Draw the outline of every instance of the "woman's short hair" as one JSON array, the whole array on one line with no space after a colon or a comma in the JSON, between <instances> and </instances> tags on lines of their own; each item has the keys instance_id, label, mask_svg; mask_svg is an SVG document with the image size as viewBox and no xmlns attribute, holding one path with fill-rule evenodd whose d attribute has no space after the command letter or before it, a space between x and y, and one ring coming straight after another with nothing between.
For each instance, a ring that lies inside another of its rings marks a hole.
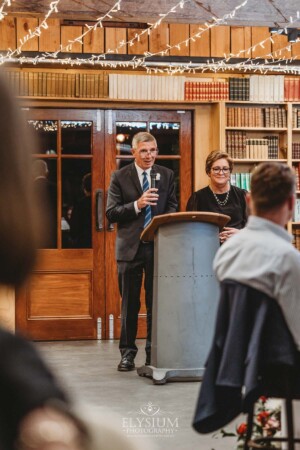
<instances>
[{"instance_id":1,"label":"woman's short hair","mask_svg":"<svg viewBox=\"0 0 300 450\"><path fill-rule=\"evenodd\" d=\"M258 165L253 172L251 179L251 196L257 213L262 213L271 210L276 207L280 206L295 193L295 176L291 168L287 164L275 162L266 162Z\"/></svg>"},{"instance_id":2,"label":"woman's short hair","mask_svg":"<svg viewBox=\"0 0 300 450\"><path fill-rule=\"evenodd\" d=\"M33 193L32 161L31 156L33 143L24 119L21 115L21 110L15 103L6 83L0 74L0 140L1 144L0 151L0 204L0 220L0 259L1 263L0 278L0 284L16 285L20 284L30 272L33 266L38 235L38 222Z\"/></svg>"},{"instance_id":3,"label":"woman's short hair","mask_svg":"<svg viewBox=\"0 0 300 450\"><path fill-rule=\"evenodd\" d=\"M233 161L229 155L227 153L220 150L216 150L214 151L213 151L207 156L205 168L207 176L209 174L210 174L213 163L220 159L226 159L229 165L230 171L231 173L233 169Z\"/></svg>"},{"instance_id":4,"label":"woman's short hair","mask_svg":"<svg viewBox=\"0 0 300 450\"><path fill-rule=\"evenodd\" d=\"M147 132L139 132L133 136L132 143L132 147L133 149L137 149L138 144L141 142L154 142L155 144L155 146L157 146L157 142L154 136L151 134Z\"/></svg>"}]
</instances>

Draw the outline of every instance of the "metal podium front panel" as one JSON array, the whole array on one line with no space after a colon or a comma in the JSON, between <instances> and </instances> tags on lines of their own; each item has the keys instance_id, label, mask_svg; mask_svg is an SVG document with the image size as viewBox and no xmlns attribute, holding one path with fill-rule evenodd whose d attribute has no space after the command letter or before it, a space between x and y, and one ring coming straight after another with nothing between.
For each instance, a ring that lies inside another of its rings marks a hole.
<instances>
[{"instance_id":1,"label":"metal podium front panel","mask_svg":"<svg viewBox=\"0 0 300 450\"><path fill-rule=\"evenodd\" d=\"M215 254L219 247L219 227L213 224L198 222L181 222L162 225L155 237L154 246L155 256L152 343L152 350L151 365L160 368L176 368L180 369L203 368L205 363L212 339L219 294L219 286L212 269L212 265Z\"/></svg>"}]
</instances>

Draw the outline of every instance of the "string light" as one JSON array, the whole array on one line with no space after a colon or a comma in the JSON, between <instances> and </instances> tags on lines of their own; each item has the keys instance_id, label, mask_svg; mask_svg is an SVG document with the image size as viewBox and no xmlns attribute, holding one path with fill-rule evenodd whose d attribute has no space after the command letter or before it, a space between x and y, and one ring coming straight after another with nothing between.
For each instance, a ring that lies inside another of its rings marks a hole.
<instances>
[{"instance_id":1,"label":"string light","mask_svg":"<svg viewBox=\"0 0 300 450\"><path fill-rule=\"evenodd\" d=\"M168 11L164 13L159 14L160 17L155 23L151 24L145 29L140 32L135 34L134 37L127 41L122 39L118 44L115 49L108 49L106 53L99 54L91 56L91 64L98 59L105 59L106 55L114 53L119 53L119 50L126 46L126 45L133 46L135 41L140 41L141 37L145 34L150 35L152 30L157 28L170 14L175 12L180 6L181 10L184 6L184 5L189 0L182 0ZM62 52L64 49L68 51L72 48L72 44L76 42L82 42L82 38L87 34L87 32L82 35L69 42L69 47L63 48L61 47L57 52L44 54L47 58L52 56L56 58L58 54ZM113 12L115 12L118 4L118 11L120 8L121 0L115 4L107 14L98 20L102 20L101 21L99 26L102 27L103 20ZM92 26L86 25L88 32L97 28L98 24L98 23Z\"/></svg>"},{"instance_id":2,"label":"string light","mask_svg":"<svg viewBox=\"0 0 300 450\"><path fill-rule=\"evenodd\" d=\"M0 21L4 19L4 17L8 14L2 10L6 7L4 6L11 6L11 0L4 0L1 5L0 10Z\"/></svg>"},{"instance_id":3,"label":"string light","mask_svg":"<svg viewBox=\"0 0 300 450\"><path fill-rule=\"evenodd\" d=\"M55 12L56 14L58 11L57 6L61 0L51 1L48 11L40 25L37 27L32 32L29 28L27 35L20 39L20 45L14 50L9 49L6 55L1 55L0 58L0 65L14 57L16 55L20 55L22 51L22 47L30 40L41 35L42 31L42 29L47 29L48 27L47 21L50 16Z\"/></svg>"},{"instance_id":4,"label":"string light","mask_svg":"<svg viewBox=\"0 0 300 450\"><path fill-rule=\"evenodd\" d=\"M270 72L279 73L300 73L300 67L290 65L298 55L289 58L279 57L286 50L290 51L292 43L283 48L262 56L247 59L239 63L230 63L230 59L249 55L259 46L263 49L268 41L275 43L271 36L255 44L247 49L242 49L236 54L230 53L221 60L209 60L204 64L184 63L162 63L151 62L147 60L151 57L168 55L171 49L175 48L180 50L181 46L186 45L191 41L193 42L210 29L216 26L227 23L228 19L234 18L238 10L246 5L249 0L246 0L220 19L212 17L211 23L207 22L203 27L199 27L197 32L188 38L171 46L167 45L165 49L155 53L147 52L140 58L134 56L130 61L118 61L106 60L107 54L118 53L119 49L127 45L132 46L137 39L138 42L144 33L150 34L153 29L157 28L168 15L175 13L178 8L182 9L188 0L182 0L166 13L161 13L158 20L128 41L121 40L114 51L110 49L104 54L93 55L88 59L71 57L65 58L58 58L59 53L65 50L70 51L73 44L78 42L82 44L84 36L98 27L103 27L102 21L107 17L111 18L113 13L120 10L121 0L116 3L106 14L99 18L94 26L85 25L87 29L79 36L69 41L65 47L61 46L56 52L42 54L32 58L21 56L17 58L15 56L21 54L21 48L30 38L41 35L42 29L48 29L47 19L53 12L57 12L57 6L60 0L50 3L50 8L43 22L32 33L30 29L28 35L21 41L21 45L14 51L9 50L7 55L0 57L1 64L7 61L12 62L26 63L36 65L40 63L49 63L74 66L88 65L106 68L143 68L149 73L166 73L172 75L185 72L192 73L209 71L218 72L230 71L257 72L265 73ZM290 25L300 20L299 10L297 11L296 18L290 17ZM264 59L264 65L257 59ZM8 0L1 5L10 4ZM299 37L296 42L300 42Z\"/></svg>"},{"instance_id":5,"label":"string light","mask_svg":"<svg viewBox=\"0 0 300 450\"><path fill-rule=\"evenodd\" d=\"M109 53L118 53L119 49L128 44L131 46L135 40L139 40L142 35L147 32L148 36L154 28L155 30L168 15L175 12L179 7L183 8L185 3L189 0L182 0L165 13L161 13L159 18L154 24L150 24L149 28L145 29L141 33L137 34L129 41L121 41L114 50L109 49L106 53L94 55L86 59L80 58L72 59L74 58L58 59L58 54L65 50L69 52L75 42L81 42L85 34L97 28L98 22L93 26L86 25L89 30L73 40L70 40L68 45L64 47L61 45L57 51L52 53L45 52L40 57L39 55L33 59L25 57L19 58L21 64L26 63L35 64L46 62L46 60L50 61L54 57L57 64L67 64L79 66L82 64L88 64L93 66L96 64L105 67L128 67L130 66L135 69L144 66L147 58L155 56L164 56L168 54L171 49L181 47L181 45L187 45L190 40L194 41L196 38L200 38L202 34L217 25L225 24L227 20L233 17L238 10L246 5L249 0L245 0L232 11L219 19L214 17L212 19L212 23L206 23L204 28L199 27L198 32L187 39L174 45L167 45L166 49L155 53L145 52L143 57L139 58L134 57L130 62L118 62L114 63L108 62L104 64L103 61ZM103 18L98 19L101 21L117 7L120 8L121 0L119 0ZM12 62L8 57L14 55L7 55L1 58L2 63L6 60Z\"/></svg>"}]
</instances>

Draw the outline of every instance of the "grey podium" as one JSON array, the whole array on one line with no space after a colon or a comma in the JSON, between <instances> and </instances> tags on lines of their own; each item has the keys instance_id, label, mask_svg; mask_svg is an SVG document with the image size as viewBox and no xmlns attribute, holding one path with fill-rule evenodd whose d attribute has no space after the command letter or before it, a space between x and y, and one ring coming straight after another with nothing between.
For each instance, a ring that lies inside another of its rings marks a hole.
<instances>
[{"instance_id":1,"label":"grey podium","mask_svg":"<svg viewBox=\"0 0 300 450\"><path fill-rule=\"evenodd\" d=\"M139 367L137 371L140 376L152 377L154 384L163 384L170 379L177 380L190 379L199 380L203 376L205 363L212 339L219 292L219 286L212 269L213 258L219 246L219 232L229 220L229 216L214 213L190 212L185 212L156 216L140 236L143 241L154 241L154 276L153 283L154 293L153 300L151 365Z\"/></svg>"}]
</instances>

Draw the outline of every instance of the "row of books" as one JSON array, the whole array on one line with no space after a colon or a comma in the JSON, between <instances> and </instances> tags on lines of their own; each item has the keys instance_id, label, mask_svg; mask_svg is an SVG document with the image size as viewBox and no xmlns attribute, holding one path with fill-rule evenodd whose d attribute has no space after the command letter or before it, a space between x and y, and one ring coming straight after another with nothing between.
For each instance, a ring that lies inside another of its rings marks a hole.
<instances>
[{"instance_id":1,"label":"row of books","mask_svg":"<svg viewBox=\"0 0 300 450\"><path fill-rule=\"evenodd\" d=\"M229 78L229 96L230 100L249 101L250 78Z\"/></svg>"},{"instance_id":2,"label":"row of books","mask_svg":"<svg viewBox=\"0 0 300 450\"><path fill-rule=\"evenodd\" d=\"M292 113L292 124L293 128L300 128L300 109L296 108L293 108Z\"/></svg>"},{"instance_id":3,"label":"row of books","mask_svg":"<svg viewBox=\"0 0 300 450\"><path fill-rule=\"evenodd\" d=\"M246 132L242 131L229 131L229 129L226 133L226 149L229 155L235 159L279 159L279 136L266 136L260 139L256 138L255 139L247 138Z\"/></svg>"},{"instance_id":4,"label":"row of books","mask_svg":"<svg viewBox=\"0 0 300 450\"><path fill-rule=\"evenodd\" d=\"M180 101L184 100L184 83L185 77L179 76L172 76L138 75L114 74L109 74L109 98L116 99L139 100L155 100Z\"/></svg>"},{"instance_id":5,"label":"row of books","mask_svg":"<svg viewBox=\"0 0 300 450\"><path fill-rule=\"evenodd\" d=\"M298 78L288 78L286 77L284 81L284 95L285 101L300 101L300 79Z\"/></svg>"},{"instance_id":6,"label":"row of books","mask_svg":"<svg viewBox=\"0 0 300 450\"><path fill-rule=\"evenodd\" d=\"M251 175L249 172L244 173L240 173L238 172L236 173L232 173L231 176L231 184L245 190L250 191L250 187Z\"/></svg>"},{"instance_id":7,"label":"row of books","mask_svg":"<svg viewBox=\"0 0 300 450\"><path fill-rule=\"evenodd\" d=\"M253 102L258 101L279 102L284 101L284 96L285 90L284 83L285 78L281 75L252 75L247 78L237 77L229 78L229 99L239 101L251 101Z\"/></svg>"},{"instance_id":8,"label":"row of books","mask_svg":"<svg viewBox=\"0 0 300 450\"><path fill-rule=\"evenodd\" d=\"M292 167L294 171L296 180L296 190L299 191L300 189L300 163L293 163Z\"/></svg>"},{"instance_id":9,"label":"row of books","mask_svg":"<svg viewBox=\"0 0 300 450\"><path fill-rule=\"evenodd\" d=\"M247 101L255 102L256 101L279 102L288 101L300 101L300 78L289 78L282 75L252 75L248 78L229 78L229 96L230 100Z\"/></svg>"},{"instance_id":10,"label":"row of books","mask_svg":"<svg viewBox=\"0 0 300 450\"><path fill-rule=\"evenodd\" d=\"M300 228L293 228L293 232L292 230L293 236L293 245L294 245L296 249L300 251ZM298 222L298 220L293 220L296 222Z\"/></svg>"},{"instance_id":11,"label":"row of books","mask_svg":"<svg viewBox=\"0 0 300 450\"><path fill-rule=\"evenodd\" d=\"M201 101L210 100L214 101L219 100L229 100L229 86L228 82L215 81L209 82L185 81L184 86L184 100Z\"/></svg>"},{"instance_id":12,"label":"row of books","mask_svg":"<svg viewBox=\"0 0 300 450\"><path fill-rule=\"evenodd\" d=\"M23 71L4 71L5 75L14 93L18 96L43 97L94 98L104 98L108 96L108 75L106 72L92 73L79 73L55 72L38 72L22 70Z\"/></svg>"},{"instance_id":13,"label":"row of books","mask_svg":"<svg viewBox=\"0 0 300 450\"><path fill-rule=\"evenodd\" d=\"M287 122L286 111L284 107L247 107L236 107L228 106L226 110L227 120L227 127L255 127L278 128L286 128Z\"/></svg>"},{"instance_id":14,"label":"row of books","mask_svg":"<svg viewBox=\"0 0 300 450\"><path fill-rule=\"evenodd\" d=\"M299 142L296 142L292 143L292 159L300 159L300 144Z\"/></svg>"},{"instance_id":15,"label":"row of books","mask_svg":"<svg viewBox=\"0 0 300 450\"><path fill-rule=\"evenodd\" d=\"M19 70L19 71L6 69L5 73L16 95L27 96L104 98L108 96L108 88L110 98L119 99L162 100L172 100L176 101L189 100L225 100L278 102L283 101L300 101L300 78L290 78L279 75L252 75L248 78L239 77L229 77L228 81L224 79L218 81L205 79L200 80L177 76L110 74L103 70L96 73L79 73L36 71Z\"/></svg>"},{"instance_id":16,"label":"row of books","mask_svg":"<svg viewBox=\"0 0 300 450\"><path fill-rule=\"evenodd\" d=\"M297 198L295 203L294 214L293 221L296 222L300 222L300 199ZM299 236L300 239L300 228L298 228Z\"/></svg>"}]
</instances>

